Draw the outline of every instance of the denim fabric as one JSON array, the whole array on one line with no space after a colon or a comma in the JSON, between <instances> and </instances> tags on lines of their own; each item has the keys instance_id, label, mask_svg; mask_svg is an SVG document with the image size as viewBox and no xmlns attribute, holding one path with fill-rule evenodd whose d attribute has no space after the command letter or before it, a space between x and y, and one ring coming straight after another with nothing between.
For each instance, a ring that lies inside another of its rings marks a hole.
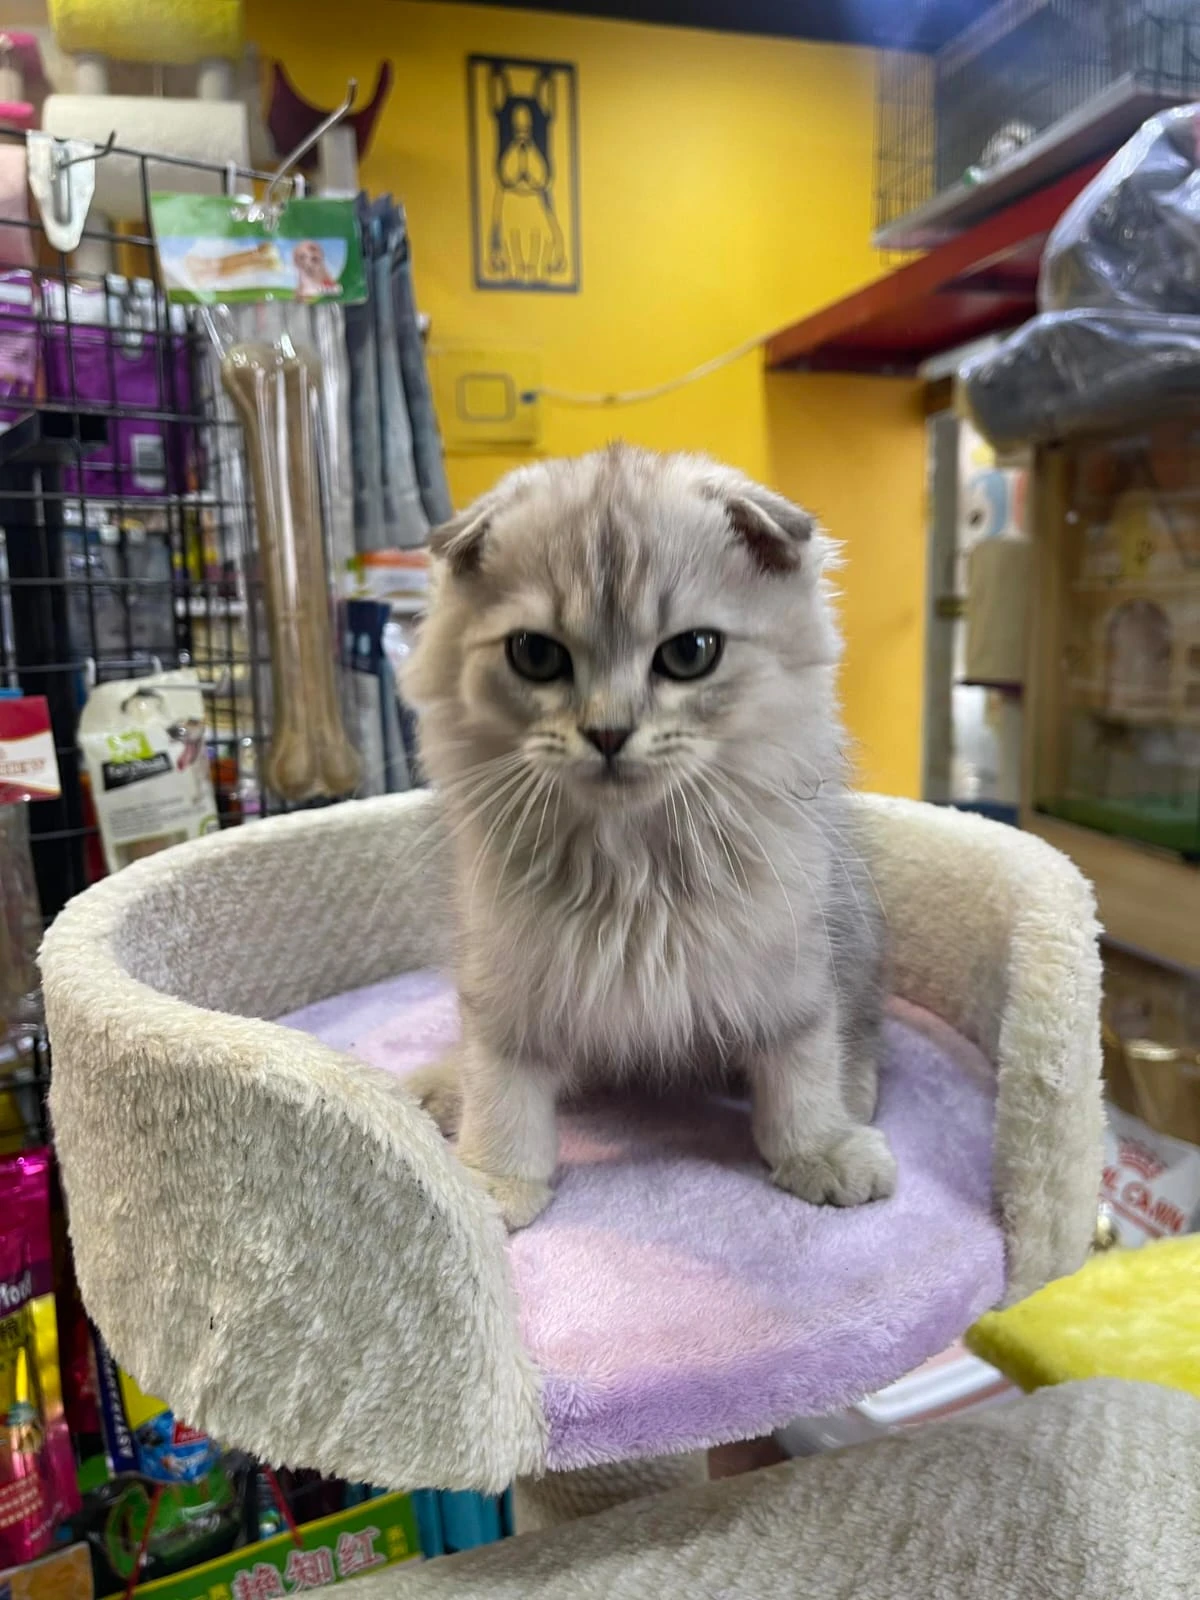
<instances>
[{"instance_id":1,"label":"denim fabric","mask_svg":"<svg viewBox=\"0 0 1200 1600\"><path fill-rule=\"evenodd\" d=\"M380 416L372 309L369 303L345 307L345 329L350 371L351 440L354 482L354 531L357 550L362 553L383 549L387 543L383 530L382 466L380 444Z\"/></svg>"},{"instance_id":2,"label":"denim fabric","mask_svg":"<svg viewBox=\"0 0 1200 1600\"><path fill-rule=\"evenodd\" d=\"M396 245L392 277L392 294L402 376L412 434L414 463L423 507L430 522L435 525L447 521L453 514L444 463L442 443L431 391L414 296L409 239L403 206L396 210Z\"/></svg>"},{"instance_id":3,"label":"denim fabric","mask_svg":"<svg viewBox=\"0 0 1200 1600\"><path fill-rule=\"evenodd\" d=\"M413 440L401 370L392 281L396 236L390 200L375 202L369 232L371 244L370 275L378 378L384 526L387 545L410 549L425 543L430 527L420 498L413 455Z\"/></svg>"}]
</instances>

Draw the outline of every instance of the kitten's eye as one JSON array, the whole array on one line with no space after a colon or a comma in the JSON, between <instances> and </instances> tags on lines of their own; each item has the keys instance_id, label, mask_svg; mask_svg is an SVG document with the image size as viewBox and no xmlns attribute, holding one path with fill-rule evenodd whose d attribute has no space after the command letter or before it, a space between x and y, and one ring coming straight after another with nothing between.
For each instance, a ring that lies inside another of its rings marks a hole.
<instances>
[{"instance_id":1,"label":"kitten's eye","mask_svg":"<svg viewBox=\"0 0 1200 1600\"><path fill-rule=\"evenodd\" d=\"M508 636L505 643L506 655L511 668L521 677L536 683L547 683L572 676L571 658L566 649L555 640L540 633L521 631Z\"/></svg>"},{"instance_id":2,"label":"kitten's eye","mask_svg":"<svg viewBox=\"0 0 1200 1600\"><path fill-rule=\"evenodd\" d=\"M713 670L721 656L723 645L722 635L712 630L699 629L685 631L665 641L657 650L652 661L652 670L659 675L676 680L691 680L700 678Z\"/></svg>"}]
</instances>

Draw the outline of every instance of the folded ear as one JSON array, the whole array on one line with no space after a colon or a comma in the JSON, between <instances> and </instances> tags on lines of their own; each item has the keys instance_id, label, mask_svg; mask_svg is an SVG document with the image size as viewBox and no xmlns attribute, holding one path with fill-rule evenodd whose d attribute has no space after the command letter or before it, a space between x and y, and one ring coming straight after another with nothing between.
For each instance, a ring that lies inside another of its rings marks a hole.
<instances>
[{"instance_id":1,"label":"folded ear","mask_svg":"<svg viewBox=\"0 0 1200 1600\"><path fill-rule=\"evenodd\" d=\"M810 514L774 492L745 479L736 478L728 482L716 481L705 492L721 503L726 511L733 532L764 573L784 574L801 568L806 550L811 546L816 522Z\"/></svg>"},{"instance_id":2,"label":"folded ear","mask_svg":"<svg viewBox=\"0 0 1200 1600\"><path fill-rule=\"evenodd\" d=\"M493 507L492 495L488 495L475 502L456 517L432 531L430 538L430 550L434 557L445 560L451 571L458 577L478 570L483 543L488 531Z\"/></svg>"}]
</instances>

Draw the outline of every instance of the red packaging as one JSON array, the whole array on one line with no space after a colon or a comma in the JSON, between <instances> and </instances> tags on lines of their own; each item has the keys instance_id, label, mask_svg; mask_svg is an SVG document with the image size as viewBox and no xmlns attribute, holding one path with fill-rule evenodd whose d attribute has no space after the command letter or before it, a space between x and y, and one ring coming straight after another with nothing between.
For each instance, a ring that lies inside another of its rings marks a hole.
<instances>
[{"instance_id":1,"label":"red packaging","mask_svg":"<svg viewBox=\"0 0 1200 1600\"><path fill-rule=\"evenodd\" d=\"M40 1148L0 1158L0 1569L34 1560L50 1550L58 1524L79 1506L72 1451L63 1409L54 1297L50 1210L50 1151Z\"/></svg>"},{"instance_id":2,"label":"red packaging","mask_svg":"<svg viewBox=\"0 0 1200 1600\"><path fill-rule=\"evenodd\" d=\"M11 695L7 692L0 697L0 804L55 798L62 794L48 700L43 696Z\"/></svg>"}]
</instances>

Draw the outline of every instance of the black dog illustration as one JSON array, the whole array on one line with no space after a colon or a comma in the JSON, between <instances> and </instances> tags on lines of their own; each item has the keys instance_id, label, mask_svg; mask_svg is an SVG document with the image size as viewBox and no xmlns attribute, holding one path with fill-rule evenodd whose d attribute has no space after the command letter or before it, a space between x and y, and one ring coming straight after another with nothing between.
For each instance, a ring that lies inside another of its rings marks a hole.
<instances>
[{"instance_id":1,"label":"black dog illustration","mask_svg":"<svg viewBox=\"0 0 1200 1600\"><path fill-rule=\"evenodd\" d=\"M515 93L506 68L493 65L490 77L490 106L496 129L495 181L489 238L489 266L495 274L531 280L563 274L568 266L563 235L555 210L553 195L554 173L551 138L556 106L556 90L552 74L543 70L537 77L531 94ZM518 197L533 197L547 234L538 223L506 226L506 203Z\"/></svg>"}]
</instances>

